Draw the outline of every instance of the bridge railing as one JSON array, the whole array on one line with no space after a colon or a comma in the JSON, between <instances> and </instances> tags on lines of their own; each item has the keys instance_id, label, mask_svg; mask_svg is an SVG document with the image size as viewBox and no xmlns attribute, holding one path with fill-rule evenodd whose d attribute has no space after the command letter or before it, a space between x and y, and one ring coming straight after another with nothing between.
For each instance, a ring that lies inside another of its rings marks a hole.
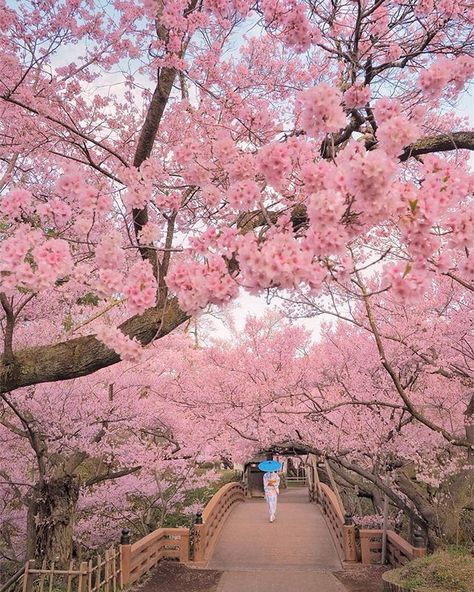
<instances>
[{"instance_id":1,"label":"bridge railing","mask_svg":"<svg viewBox=\"0 0 474 592\"><path fill-rule=\"evenodd\" d=\"M204 563L210 557L220 531L231 510L236 503L245 501L244 488L242 484L234 482L225 485L214 495L205 508L202 514L203 524L195 524L194 557L194 562L199 563Z\"/></svg>"},{"instance_id":2,"label":"bridge railing","mask_svg":"<svg viewBox=\"0 0 474 592\"><path fill-rule=\"evenodd\" d=\"M360 549L356 545L357 535L356 528L346 516L341 498L337 496L333 489L319 480L317 459L313 455L312 462L307 464L307 474L309 487L310 501L318 502L321 506L338 552L342 560L351 562L360 561L364 564L380 564L382 560L383 533L382 529L362 529L358 530ZM416 558L425 556L427 552L422 536L414 546L392 530L388 530L386 541L386 562L394 567L398 567Z\"/></svg>"},{"instance_id":3,"label":"bridge railing","mask_svg":"<svg viewBox=\"0 0 474 592\"><path fill-rule=\"evenodd\" d=\"M398 534L391 530L387 530L387 544L386 551L387 563L394 567L399 567L416 558L425 556L427 551L424 547L417 547L411 544ZM383 531L380 529L360 529L361 560L363 564L380 564L382 556L382 545Z\"/></svg>"},{"instance_id":4,"label":"bridge railing","mask_svg":"<svg viewBox=\"0 0 474 592\"><path fill-rule=\"evenodd\" d=\"M345 518L336 495L329 486L323 483L317 483L317 500L321 506L337 549L338 553L343 561L352 562L357 561L357 557L355 531L355 526L351 524L345 524Z\"/></svg>"},{"instance_id":5,"label":"bridge railing","mask_svg":"<svg viewBox=\"0 0 474 592\"><path fill-rule=\"evenodd\" d=\"M303 487L307 485L307 480L306 476L286 476L286 482L288 486L299 486Z\"/></svg>"},{"instance_id":6,"label":"bridge railing","mask_svg":"<svg viewBox=\"0 0 474 592\"><path fill-rule=\"evenodd\" d=\"M133 544L122 544L120 547L121 567L121 587L124 587L135 582L146 573L155 567L161 559L166 558L176 559L184 563L189 560L189 542L190 534L188 528L159 528Z\"/></svg>"}]
</instances>

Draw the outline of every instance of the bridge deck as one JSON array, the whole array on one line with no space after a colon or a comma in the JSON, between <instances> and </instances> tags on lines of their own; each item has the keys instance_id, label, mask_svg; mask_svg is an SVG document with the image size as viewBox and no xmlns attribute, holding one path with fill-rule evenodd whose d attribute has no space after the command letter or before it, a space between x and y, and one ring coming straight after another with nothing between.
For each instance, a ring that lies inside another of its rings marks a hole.
<instances>
[{"instance_id":1,"label":"bridge deck","mask_svg":"<svg viewBox=\"0 0 474 592\"><path fill-rule=\"evenodd\" d=\"M224 526L213 555L208 565L210 569L223 570L224 574L218 588L218 592L329 592L343 592L345 589L331 572L341 569L341 564L319 507L306 502L308 498L307 489L297 489L284 490L279 497L277 521L269 524L265 502L261 500L250 500L234 509Z\"/></svg>"}]
</instances>

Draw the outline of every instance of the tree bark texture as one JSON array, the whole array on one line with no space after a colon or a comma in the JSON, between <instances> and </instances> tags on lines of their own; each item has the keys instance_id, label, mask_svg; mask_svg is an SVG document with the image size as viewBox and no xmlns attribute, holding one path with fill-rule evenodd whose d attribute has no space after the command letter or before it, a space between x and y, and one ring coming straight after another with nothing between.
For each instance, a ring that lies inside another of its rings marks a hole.
<instances>
[{"instance_id":1,"label":"tree bark texture","mask_svg":"<svg viewBox=\"0 0 474 592\"><path fill-rule=\"evenodd\" d=\"M57 344L27 348L16 352L13 362L9 363L3 358L0 362L0 392L8 392L18 388L39 383L70 379L88 375L100 369L116 363L120 360L120 356L114 351L101 342L93 334L68 340ZM142 345L146 345L155 339L165 336L187 320L188 316L179 308L177 299L173 298L168 301L163 309L152 308L125 321L119 328L130 338L136 338Z\"/></svg>"},{"instance_id":2,"label":"tree bark texture","mask_svg":"<svg viewBox=\"0 0 474 592\"><path fill-rule=\"evenodd\" d=\"M71 559L73 536L73 531L79 494L79 484L77 479L68 476L54 479L37 484L33 490L31 502L29 508L27 540L28 540L28 557L49 563L55 561L58 566L66 567Z\"/></svg>"}]
</instances>

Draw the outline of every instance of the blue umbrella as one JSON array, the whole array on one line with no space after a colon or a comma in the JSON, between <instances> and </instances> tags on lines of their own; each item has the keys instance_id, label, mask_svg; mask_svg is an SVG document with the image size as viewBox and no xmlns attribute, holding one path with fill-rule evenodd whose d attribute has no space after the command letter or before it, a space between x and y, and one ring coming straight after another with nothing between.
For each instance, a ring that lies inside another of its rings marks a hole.
<instances>
[{"instance_id":1,"label":"blue umbrella","mask_svg":"<svg viewBox=\"0 0 474 592\"><path fill-rule=\"evenodd\" d=\"M259 463L258 467L261 471L266 472L276 472L281 469L282 465L278 461L272 460L266 460Z\"/></svg>"}]
</instances>

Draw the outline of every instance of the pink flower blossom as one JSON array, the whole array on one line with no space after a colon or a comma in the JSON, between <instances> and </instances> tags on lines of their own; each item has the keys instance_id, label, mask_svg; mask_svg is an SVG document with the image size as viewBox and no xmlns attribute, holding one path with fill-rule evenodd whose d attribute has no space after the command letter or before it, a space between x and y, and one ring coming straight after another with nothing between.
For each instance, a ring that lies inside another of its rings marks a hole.
<instances>
[{"instance_id":1,"label":"pink flower blossom","mask_svg":"<svg viewBox=\"0 0 474 592\"><path fill-rule=\"evenodd\" d=\"M1 198L0 196L0 215L2 214L12 218L19 216L23 213L28 213L31 206L31 198L32 200L31 192L21 188L15 188Z\"/></svg>"},{"instance_id":2,"label":"pink flower blossom","mask_svg":"<svg viewBox=\"0 0 474 592\"><path fill-rule=\"evenodd\" d=\"M261 172L269 184L275 187L279 187L292 168L292 162L288 146L282 143L271 143L263 146L259 151L257 161Z\"/></svg>"},{"instance_id":3,"label":"pink flower blossom","mask_svg":"<svg viewBox=\"0 0 474 592\"><path fill-rule=\"evenodd\" d=\"M344 100L345 106L349 109L354 109L363 107L370 101L371 93L369 86L361 85L352 85L344 94Z\"/></svg>"},{"instance_id":4,"label":"pink flower blossom","mask_svg":"<svg viewBox=\"0 0 474 592\"><path fill-rule=\"evenodd\" d=\"M121 237L117 231L112 231L101 238L100 241L95 250L95 257L98 266L105 269L118 269L123 265L125 260L124 256L124 252L121 247Z\"/></svg>"},{"instance_id":5,"label":"pink flower blossom","mask_svg":"<svg viewBox=\"0 0 474 592\"><path fill-rule=\"evenodd\" d=\"M402 153L404 148L416 141L420 136L420 131L417 125L401 114L382 122L379 126L377 132L377 137L380 146L390 157L397 157Z\"/></svg>"},{"instance_id":6,"label":"pink flower blossom","mask_svg":"<svg viewBox=\"0 0 474 592\"><path fill-rule=\"evenodd\" d=\"M124 334L120 329L113 327L109 327L105 325L101 325L97 331L97 338L105 344L105 345L119 354L121 359L125 361L138 362L143 358L143 349L140 343L135 339L131 339Z\"/></svg>"},{"instance_id":7,"label":"pink flower blossom","mask_svg":"<svg viewBox=\"0 0 474 592\"><path fill-rule=\"evenodd\" d=\"M341 105L342 99L340 92L335 88L325 83L323 83L311 89L303 91L299 94L299 99L301 106L301 122L303 130L311 137L318 137L322 134L336 132L345 126L347 122L346 117Z\"/></svg>"},{"instance_id":8,"label":"pink flower blossom","mask_svg":"<svg viewBox=\"0 0 474 592\"><path fill-rule=\"evenodd\" d=\"M255 208L260 199L260 189L254 181L248 180L243 181L232 184L226 194L229 203L232 207L240 211L246 211Z\"/></svg>"},{"instance_id":9,"label":"pink flower blossom","mask_svg":"<svg viewBox=\"0 0 474 592\"><path fill-rule=\"evenodd\" d=\"M394 297L403 302L412 302L418 300L425 290L427 286L428 278L424 269L415 269L408 263L401 262L393 265L385 266L383 287L387 285L391 286L392 293Z\"/></svg>"},{"instance_id":10,"label":"pink flower blossom","mask_svg":"<svg viewBox=\"0 0 474 592\"><path fill-rule=\"evenodd\" d=\"M197 314L208 304L223 304L235 297L238 291L238 287L234 280L228 274L225 262L221 257L213 255L208 258L207 263L201 264L196 261L183 262L175 266L168 275L167 282L170 289L177 295L182 308L192 314Z\"/></svg>"},{"instance_id":11,"label":"pink flower blossom","mask_svg":"<svg viewBox=\"0 0 474 592\"><path fill-rule=\"evenodd\" d=\"M153 270L149 261L141 260L134 264L127 275L127 280L123 290L127 301L127 307L131 314L140 314L144 312L155 305L157 292L157 284L156 279L153 274Z\"/></svg>"}]
</instances>

